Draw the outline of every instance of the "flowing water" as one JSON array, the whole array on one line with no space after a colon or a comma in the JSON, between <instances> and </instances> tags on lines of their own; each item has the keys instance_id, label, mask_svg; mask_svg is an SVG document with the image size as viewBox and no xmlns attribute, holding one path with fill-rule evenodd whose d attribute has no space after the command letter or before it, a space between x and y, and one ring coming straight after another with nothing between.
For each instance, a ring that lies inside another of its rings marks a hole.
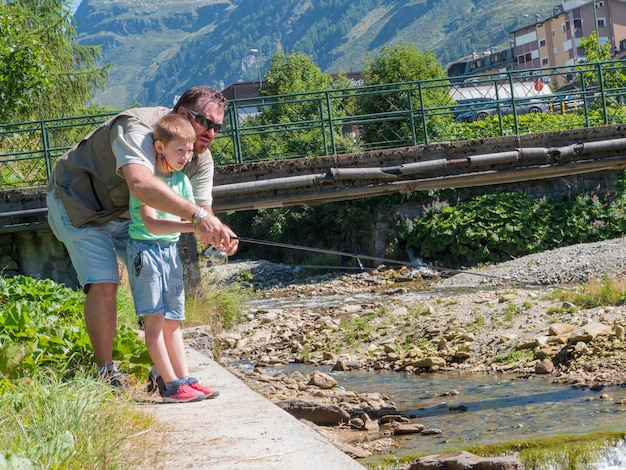
<instances>
[{"instance_id":1,"label":"flowing water","mask_svg":"<svg viewBox=\"0 0 626 470\"><path fill-rule=\"evenodd\" d=\"M388 396L398 409L414 423L422 423L426 428L441 430L440 434L424 436L418 434L394 437L399 447L389 454L399 458L418 454L427 455L466 449L470 446L517 442L562 436L583 436L598 432L626 431L626 405L618 404L619 400L626 400L626 384L609 386L595 392L588 387L551 384L550 378L540 377L521 378L513 375L476 374L457 372L413 374L357 371L337 372L316 368L335 378L341 387L359 392L380 392ZM375 300L370 293L366 295L317 297L310 298L266 299L259 301L266 308L315 307L360 303ZM579 467L601 470L626 469L626 444L621 442L614 447L610 448L591 466ZM297 370L305 374L315 369L301 364L288 364L274 369L288 374ZM419 300L429 297L433 292L406 293L406 300ZM546 465L545 470L559 470L567 468L560 464ZM372 439L381 437L374 432Z\"/></svg>"},{"instance_id":2,"label":"flowing water","mask_svg":"<svg viewBox=\"0 0 626 470\"><path fill-rule=\"evenodd\" d=\"M400 448L390 450L390 455L400 458L420 454L435 454L466 449L470 446L517 442L561 436L581 436L604 431L626 431L626 405L617 404L618 400L626 399L626 385L608 386L599 391L592 391L589 387L554 385L549 379L536 377L520 378L510 375L472 374L463 373L405 374L390 372L367 372L361 371L333 372L317 368L337 379L339 386L359 392L381 392L387 395L399 410L414 423L421 423L428 429L439 429L441 434L426 436L415 434L393 438ZM621 444L611 449L591 468L606 470L626 469L626 445ZM288 374L296 370L307 374L315 368L291 364L273 369ZM372 439L381 437L374 432ZM555 465L544 468L563 468Z\"/></svg>"}]
</instances>

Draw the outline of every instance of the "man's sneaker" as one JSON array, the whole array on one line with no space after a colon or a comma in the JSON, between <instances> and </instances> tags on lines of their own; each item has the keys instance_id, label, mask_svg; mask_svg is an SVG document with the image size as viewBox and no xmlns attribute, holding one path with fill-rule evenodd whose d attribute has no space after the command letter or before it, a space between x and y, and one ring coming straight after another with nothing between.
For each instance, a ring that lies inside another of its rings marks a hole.
<instances>
[{"instance_id":1,"label":"man's sneaker","mask_svg":"<svg viewBox=\"0 0 626 470\"><path fill-rule=\"evenodd\" d=\"M198 401L204 400L206 397L203 393L190 387L187 383L183 383L173 392L168 393L166 390L165 393L162 397L162 401L165 403L182 403Z\"/></svg>"},{"instance_id":2,"label":"man's sneaker","mask_svg":"<svg viewBox=\"0 0 626 470\"><path fill-rule=\"evenodd\" d=\"M214 389L201 385L196 378L192 377L188 377L187 384L193 389L199 391L205 395L206 399L210 399L215 398L219 396L220 392Z\"/></svg>"},{"instance_id":3,"label":"man's sneaker","mask_svg":"<svg viewBox=\"0 0 626 470\"><path fill-rule=\"evenodd\" d=\"M154 393L158 392L162 397L165 392L165 385L163 380L158 371L154 365L152 365L148 379L147 390L148 393Z\"/></svg>"},{"instance_id":4,"label":"man's sneaker","mask_svg":"<svg viewBox=\"0 0 626 470\"><path fill-rule=\"evenodd\" d=\"M108 370L103 373L98 373L98 379L108 384L115 389L120 389L125 386L122 375L119 371L115 370Z\"/></svg>"}]
</instances>

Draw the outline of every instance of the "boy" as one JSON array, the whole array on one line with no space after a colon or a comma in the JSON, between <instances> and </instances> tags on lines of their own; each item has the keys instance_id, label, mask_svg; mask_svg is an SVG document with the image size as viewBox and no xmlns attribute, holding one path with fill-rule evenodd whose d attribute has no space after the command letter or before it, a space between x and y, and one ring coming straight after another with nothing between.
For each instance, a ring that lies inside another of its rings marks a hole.
<instances>
[{"instance_id":1,"label":"boy","mask_svg":"<svg viewBox=\"0 0 626 470\"><path fill-rule=\"evenodd\" d=\"M163 402L170 403L190 402L217 397L220 392L202 385L194 378L189 376L180 324L184 317L184 301L183 270L176 243L181 232L194 232L195 227L201 220L203 214L194 214L193 221L183 221L180 217L157 210L141 202L131 194L129 204L131 218L126 262L137 315L143 316L146 346L154 365L164 382L164 388L161 393ZM171 114L164 116L157 121L153 130L154 149L156 154L155 174L177 193L193 202L191 182L181 170L192 157L196 136L192 125L180 115Z\"/></svg>"}]
</instances>

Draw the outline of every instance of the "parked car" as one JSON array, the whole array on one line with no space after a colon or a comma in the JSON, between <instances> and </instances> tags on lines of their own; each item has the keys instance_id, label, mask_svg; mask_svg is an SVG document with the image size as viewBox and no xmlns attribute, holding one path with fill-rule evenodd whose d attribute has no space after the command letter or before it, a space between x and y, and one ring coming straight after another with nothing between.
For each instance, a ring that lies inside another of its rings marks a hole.
<instances>
[{"instance_id":1,"label":"parked car","mask_svg":"<svg viewBox=\"0 0 626 470\"><path fill-rule=\"evenodd\" d=\"M481 120L499 113L502 116L513 114L514 110L512 99L506 99L508 100L494 101L482 105L482 106L458 115L455 119L457 121L471 122L477 120ZM516 115L521 115L531 113L542 113L551 111L548 103L534 99L522 99L514 101Z\"/></svg>"},{"instance_id":2,"label":"parked car","mask_svg":"<svg viewBox=\"0 0 626 470\"><path fill-rule=\"evenodd\" d=\"M549 101L552 106L552 112L556 113L563 112L572 111L576 111L584 107L584 101L582 96L578 94L571 94L567 95L556 95Z\"/></svg>"},{"instance_id":3,"label":"parked car","mask_svg":"<svg viewBox=\"0 0 626 470\"><path fill-rule=\"evenodd\" d=\"M458 104L452 110L455 118L459 115L470 111L477 106L479 107L491 102L496 101L492 98L481 97L475 98L461 99L456 102Z\"/></svg>"}]
</instances>

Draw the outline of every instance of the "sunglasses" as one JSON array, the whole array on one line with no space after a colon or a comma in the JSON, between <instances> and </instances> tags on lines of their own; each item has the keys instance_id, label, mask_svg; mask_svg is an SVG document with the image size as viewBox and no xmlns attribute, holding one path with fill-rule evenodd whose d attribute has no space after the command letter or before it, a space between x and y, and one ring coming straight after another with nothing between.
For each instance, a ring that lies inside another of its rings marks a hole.
<instances>
[{"instance_id":1,"label":"sunglasses","mask_svg":"<svg viewBox=\"0 0 626 470\"><path fill-rule=\"evenodd\" d=\"M191 115L198 124L203 127L207 130L213 129L216 133L219 133L222 127L222 123L216 123L210 119L204 116L197 112L185 107L186 111Z\"/></svg>"}]
</instances>

